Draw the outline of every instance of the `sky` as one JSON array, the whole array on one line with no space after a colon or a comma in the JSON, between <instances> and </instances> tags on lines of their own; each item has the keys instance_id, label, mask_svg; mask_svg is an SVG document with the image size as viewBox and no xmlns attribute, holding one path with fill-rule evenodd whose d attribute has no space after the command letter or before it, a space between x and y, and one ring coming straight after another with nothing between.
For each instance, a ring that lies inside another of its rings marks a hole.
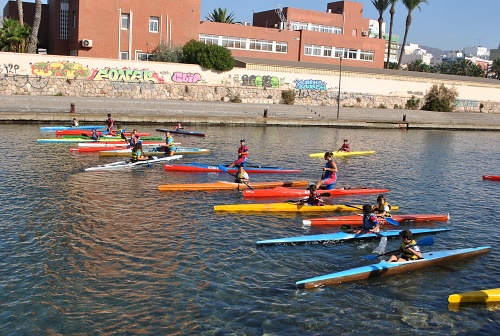
<instances>
[{"instance_id":1,"label":"sky","mask_svg":"<svg viewBox=\"0 0 500 336\"><path fill-rule=\"evenodd\" d=\"M420 6L421 10L415 9L412 14L412 23L410 27L407 44L412 43L444 50L460 50L466 47L482 46L491 49L498 49L500 42L500 21L497 16L500 11L500 0L427 0L427 4L424 3ZM235 21L252 22L253 11L257 12L276 9L277 4L281 7L291 7L326 12L326 4L335 0L277 0L273 1L265 0L201 0L200 20L204 20L214 9L219 8L227 9L228 13L234 12ZM400 35L400 43L403 40L407 11L402 2L398 0L394 21L394 34ZM378 14L370 0L355 0L363 4L363 17L378 20ZM390 18L389 10L387 10L383 17L388 29ZM0 14L8 0L0 0ZM146 0L132 0L136 1L148 1Z\"/></svg>"}]
</instances>

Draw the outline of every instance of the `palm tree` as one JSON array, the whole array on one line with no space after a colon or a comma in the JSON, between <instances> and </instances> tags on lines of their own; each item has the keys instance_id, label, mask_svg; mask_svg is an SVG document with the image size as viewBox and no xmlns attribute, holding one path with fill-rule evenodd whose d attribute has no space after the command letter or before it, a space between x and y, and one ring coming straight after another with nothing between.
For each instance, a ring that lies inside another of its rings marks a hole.
<instances>
[{"instance_id":1,"label":"palm tree","mask_svg":"<svg viewBox=\"0 0 500 336\"><path fill-rule=\"evenodd\" d=\"M37 49L38 35L39 28L41 20L42 2L41 0L36 0L35 3L35 14L32 28L28 46L28 53L36 53Z\"/></svg>"},{"instance_id":2,"label":"palm tree","mask_svg":"<svg viewBox=\"0 0 500 336\"><path fill-rule=\"evenodd\" d=\"M395 4L396 4L398 0L390 0L391 4L390 15L391 16L390 23L389 37L388 46L387 60L385 66L385 68L390 68L389 62L391 61L389 60L390 56L392 43L392 37L393 25L395 10Z\"/></svg>"},{"instance_id":3,"label":"palm tree","mask_svg":"<svg viewBox=\"0 0 500 336\"><path fill-rule=\"evenodd\" d=\"M3 29L0 29L0 51L12 52L25 53L27 44L28 38L30 34L30 28L27 24L21 25L18 20L9 18L5 18L3 22Z\"/></svg>"},{"instance_id":4,"label":"palm tree","mask_svg":"<svg viewBox=\"0 0 500 336\"><path fill-rule=\"evenodd\" d=\"M398 64L398 68L400 68L407 38L408 33L412 20L412 13L415 8L418 8L420 11L420 5L423 3L427 3L427 0L402 0L403 4L404 4L408 11L408 14L406 18L406 27L399 58Z\"/></svg>"},{"instance_id":5,"label":"palm tree","mask_svg":"<svg viewBox=\"0 0 500 336\"><path fill-rule=\"evenodd\" d=\"M390 3L390 0L371 0L372 3L378 12L379 14L378 22L379 24L379 39L382 39L382 25L384 21L383 18L383 14L388 7Z\"/></svg>"},{"instance_id":6,"label":"palm tree","mask_svg":"<svg viewBox=\"0 0 500 336\"><path fill-rule=\"evenodd\" d=\"M212 13L208 16L207 15L206 19L212 22L229 23L234 23L234 12L230 13L232 14L227 15L227 9L217 8L219 9L214 9Z\"/></svg>"},{"instance_id":7,"label":"palm tree","mask_svg":"<svg viewBox=\"0 0 500 336\"><path fill-rule=\"evenodd\" d=\"M18 12L20 25L22 26L24 25L23 16L23 4L22 0L17 0L17 2Z\"/></svg>"},{"instance_id":8,"label":"palm tree","mask_svg":"<svg viewBox=\"0 0 500 336\"><path fill-rule=\"evenodd\" d=\"M498 79L500 79L500 58L496 58L498 59L493 60L489 70L489 74L491 74L491 78Z\"/></svg>"}]
</instances>

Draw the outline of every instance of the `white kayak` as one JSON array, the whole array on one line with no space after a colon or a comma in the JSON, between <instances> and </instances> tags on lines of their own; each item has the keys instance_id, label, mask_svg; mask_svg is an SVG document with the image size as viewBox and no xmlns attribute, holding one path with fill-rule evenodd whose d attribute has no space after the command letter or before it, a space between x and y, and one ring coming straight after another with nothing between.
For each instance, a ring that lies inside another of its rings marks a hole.
<instances>
[{"instance_id":1,"label":"white kayak","mask_svg":"<svg viewBox=\"0 0 500 336\"><path fill-rule=\"evenodd\" d=\"M147 165L158 162L174 160L182 158L182 155L174 155L167 157L152 157L148 160L133 162L129 161L120 161L94 167L86 168L85 171L109 170L128 168L132 168Z\"/></svg>"}]
</instances>

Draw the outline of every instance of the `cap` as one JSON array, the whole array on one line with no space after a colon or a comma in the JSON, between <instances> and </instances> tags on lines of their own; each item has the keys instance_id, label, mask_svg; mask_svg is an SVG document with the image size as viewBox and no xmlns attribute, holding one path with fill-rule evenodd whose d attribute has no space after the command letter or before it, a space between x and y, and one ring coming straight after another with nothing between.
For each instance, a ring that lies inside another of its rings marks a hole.
<instances>
[{"instance_id":1,"label":"cap","mask_svg":"<svg viewBox=\"0 0 500 336\"><path fill-rule=\"evenodd\" d=\"M241 139L240 142L245 142L245 139Z\"/></svg>"}]
</instances>

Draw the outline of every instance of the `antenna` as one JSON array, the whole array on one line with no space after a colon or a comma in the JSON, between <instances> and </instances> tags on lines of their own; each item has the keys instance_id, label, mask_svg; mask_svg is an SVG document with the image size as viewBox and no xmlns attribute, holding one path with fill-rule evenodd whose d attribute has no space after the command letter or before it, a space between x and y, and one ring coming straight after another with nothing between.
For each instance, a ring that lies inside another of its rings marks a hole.
<instances>
[{"instance_id":1,"label":"antenna","mask_svg":"<svg viewBox=\"0 0 500 336\"><path fill-rule=\"evenodd\" d=\"M279 17L281 22L283 23L287 22L287 19L283 12L281 4L278 4L277 3L275 12L277 13Z\"/></svg>"}]
</instances>

